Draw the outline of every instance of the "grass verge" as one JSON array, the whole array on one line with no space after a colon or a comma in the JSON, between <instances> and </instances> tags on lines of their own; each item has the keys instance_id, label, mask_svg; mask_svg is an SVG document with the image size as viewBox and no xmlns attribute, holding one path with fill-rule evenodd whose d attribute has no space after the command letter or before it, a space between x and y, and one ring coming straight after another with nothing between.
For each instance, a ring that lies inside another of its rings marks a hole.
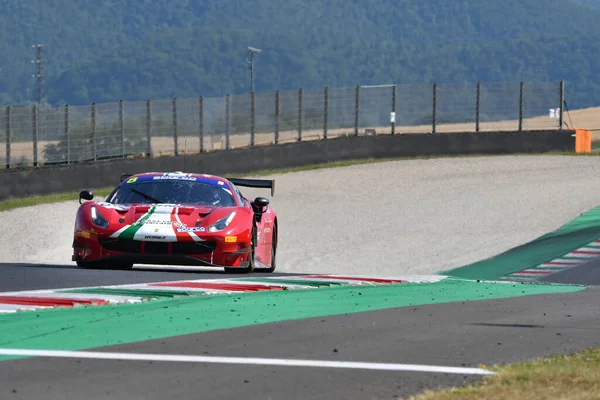
<instances>
[{"instance_id":1,"label":"grass verge","mask_svg":"<svg viewBox=\"0 0 600 400\"><path fill-rule=\"evenodd\" d=\"M471 155L439 156L403 157L373 159L375 158L348 160L317 164L280 169L271 169L241 174L225 174L230 177L259 176L263 176L329 168L343 167L355 165L379 163L392 161L413 160L421 160L445 158L468 158L498 156L505 156L509 154L486 155L478 154ZM0 202L0 212L18 208L78 199L78 192L68 192L32 197L11 199ZM517 154L510 154L512 156L519 155L550 155L591 156L599 156L600 152L594 153L551 152L547 153L533 154L529 153ZM99 188L91 189L97 197L107 196L113 188L108 188Z\"/></svg>"},{"instance_id":2,"label":"grass verge","mask_svg":"<svg viewBox=\"0 0 600 400\"><path fill-rule=\"evenodd\" d=\"M592 348L570 355L561 355L553 357L536 359L531 361L490 368L496 374L488 376L471 385L424 392L409 399L415 400L450 400L459 399L463 400L478 399L529 399L527 400L557 398L564 399L597 399L600 392L600 348Z\"/></svg>"}]
</instances>

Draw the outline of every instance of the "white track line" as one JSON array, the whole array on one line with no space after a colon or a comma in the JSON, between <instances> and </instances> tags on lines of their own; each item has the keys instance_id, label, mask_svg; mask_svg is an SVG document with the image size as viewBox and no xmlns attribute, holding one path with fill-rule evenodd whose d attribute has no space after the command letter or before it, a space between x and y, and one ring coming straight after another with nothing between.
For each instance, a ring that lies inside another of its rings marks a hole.
<instances>
[{"instance_id":1,"label":"white track line","mask_svg":"<svg viewBox=\"0 0 600 400\"><path fill-rule=\"evenodd\" d=\"M361 369L387 371L427 372L457 374L490 375L494 372L479 368L420 365L411 364L377 363L341 361L287 359L255 358L200 356L157 354L146 354L99 352L45 350L15 349L0 349L0 355L13 355L85 359L123 360L142 361L191 362L248 365L267 365L328 368L355 369Z\"/></svg>"}]
</instances>

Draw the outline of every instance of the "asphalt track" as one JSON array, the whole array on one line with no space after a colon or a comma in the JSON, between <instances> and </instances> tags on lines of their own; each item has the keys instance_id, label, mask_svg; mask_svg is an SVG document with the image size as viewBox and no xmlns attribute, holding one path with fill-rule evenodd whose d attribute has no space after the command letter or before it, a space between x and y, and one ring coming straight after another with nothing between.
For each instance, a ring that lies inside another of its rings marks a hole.
<instances>
[{"instance_id":1,"label":"asphalt track","mask_svg":"<svg viewBox=\"0 0 600 400\"><path fill-rule=\"evenodd\" d=\"M434 365L470 366L517 361L526 358L580 350L600 343L600 288L590 288L575 294L540 295L509 299L419 306L267 324L101 348L99 351L249 357L297 358L323 360L395 362ZM477 377L439 373L372 371L319 368L205 364L158 362L31 358L0 363L0 399L163 399L167 398L288 399L376 399L403 397L425 389L471 382Z\"/></svg>"},{"instance_id":2,"label":"asphalt track","mask_svg":"<svg viewBox=\"0 0 600 400\"><path fill-rule=\"evenodd\" d=\"M600 287L591 287L576 293L526 296L518 298L426 305L264 324L93 349L104 352L168 354L375 362L464 367L512 362L534 357L578 351L600 343ZM465 384L477 380L479 376L441 373L352 370L306 367L233 365L193 363L45 358L44 357L0 362L0 399L162 399L167 398L330 399L363 399L404 398L427 389ZM159 270L125 271L87 271L68 266L44 265L5 265L0 268L15 280L3 282L0 289L23 290L41 287L66 287L96 285L116 282L127 283L182 279L219 278L230 276L221 272L188 272ZM571 283L576 280L600 285L599 261L593 260L576 268L551 275L546 280Z\"/></svg>"},{"instance_id":3,"label":"asphalt track","mask_svg":"<svg viewBox=\"0 0 600 400\"><path fill-rule=\"evenodd\" d=\"M0 292L14 291L35 290L53 288L69 288L108 285L156 282L189 279L210 279L239 278L240 274L227 274L220 268L216 269L202 268L174 268L136 267L131 271L108 270L87 270L77 267L74 263L70 265L11 263L0 263ZM253 277L268 276L283 276L289 274L279 273L263 273L257 272L252 274Z\"/></svg>"},{"instance_id":4,"label":"asphalt track","mask_svg":"<svg viewBox=\"0 0 600 400\"><path fill-rule=\"evenodd\" d=\"M578 266L578 267L561 271L539 279L540 282L559 283L573 284L578 285L600 285L600 258L595 258L587 262Z\"/></svg>"}]
</instances>

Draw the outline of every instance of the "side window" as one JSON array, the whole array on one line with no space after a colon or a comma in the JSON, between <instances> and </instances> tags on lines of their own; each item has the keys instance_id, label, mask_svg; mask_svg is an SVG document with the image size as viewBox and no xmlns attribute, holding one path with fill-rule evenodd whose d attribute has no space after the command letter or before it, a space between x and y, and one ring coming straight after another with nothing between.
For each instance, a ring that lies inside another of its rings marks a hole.
<instances>
[{"instance_id":1,"label":"side window","mask_svg":"<svg viewBox=\"0 0 600 400\"><path fill-rule=\"evenodd\" d=\"M239 190L233 183L229 182L234 191L236 197L238 201L241 205L243 205L245 204L244 199L240 191Z\"/></svg>"}]
</instances>

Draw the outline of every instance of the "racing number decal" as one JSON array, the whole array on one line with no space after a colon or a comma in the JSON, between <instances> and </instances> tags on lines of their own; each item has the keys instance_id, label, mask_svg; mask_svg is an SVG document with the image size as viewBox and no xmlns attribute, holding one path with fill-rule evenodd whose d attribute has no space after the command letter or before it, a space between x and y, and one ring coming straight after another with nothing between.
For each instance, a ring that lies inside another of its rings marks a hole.
<instances>
[{"instance_id":1,"label":"racing number decal","mask_svg":"<svg viewBox=\"0 0 600 400\"><path fill-rule=\"evenodd\" d=\"M134 177L127 180L128 185L129 184L133 183L137 181L138 177Z\"/></svg>"}]
</instances>

